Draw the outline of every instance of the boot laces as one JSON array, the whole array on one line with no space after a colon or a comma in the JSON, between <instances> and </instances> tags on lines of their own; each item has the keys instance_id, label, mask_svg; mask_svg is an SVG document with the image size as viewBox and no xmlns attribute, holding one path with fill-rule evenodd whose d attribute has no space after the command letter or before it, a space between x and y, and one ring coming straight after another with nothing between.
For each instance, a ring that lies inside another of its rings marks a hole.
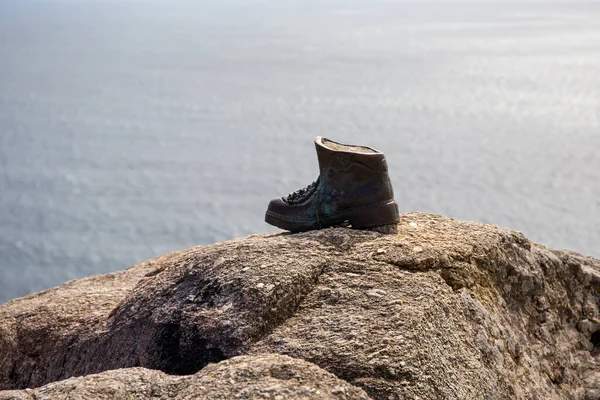
<instances>
[{"instance_id":1,"label":"boot laces","mask_svg":"<svg viewBox=\"0 0 600 400\"><path fill-rule=\"evenodd\" d=\"M288 195L286 199L285 199L287 203L292 204L297 203L302 201L309 196L313 194L319 182L319 178L307 186L303 188L299 189Z\"/></svg>"}]
</instances>

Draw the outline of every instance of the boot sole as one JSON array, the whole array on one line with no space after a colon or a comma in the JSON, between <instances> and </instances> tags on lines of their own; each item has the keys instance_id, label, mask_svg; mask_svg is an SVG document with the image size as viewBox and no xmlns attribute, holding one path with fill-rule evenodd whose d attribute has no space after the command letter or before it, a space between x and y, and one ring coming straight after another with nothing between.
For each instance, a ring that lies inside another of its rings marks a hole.
<instances>
[{"instance_id":1,"label":"boot sole","mask_svg":"<svg viewBox=\"0 0 600 400\"><path fill-rule=\"evenodd\" d=\"M326 228L334 225L338 225L347 221L353 229L363 229L378 226L394 224L399 222L399 213L397 203L393 200L387 202L359 209L353 209L346 212L340 213L321 221L321 228ZM266 222L279 228L293 232L301 232L310 230L319 229L318 225L316 220L298 221L290 221L283 218L278 214L267 211L265 215L265 222Z\"/></svg>"}]
</instances>

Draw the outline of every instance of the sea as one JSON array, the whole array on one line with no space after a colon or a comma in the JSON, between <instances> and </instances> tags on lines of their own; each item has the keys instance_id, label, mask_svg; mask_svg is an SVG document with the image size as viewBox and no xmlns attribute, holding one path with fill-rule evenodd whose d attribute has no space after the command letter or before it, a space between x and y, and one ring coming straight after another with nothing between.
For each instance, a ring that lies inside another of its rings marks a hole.
<instances>
[{"instance_id":1,"label":"sea","mask_svg":"<svg viewBox=\"0 0 600 400\"><path fill-rule=\"evenodd\" d=\"M77 278L121 270L163 253L276 229L262 222L268 201L311 183L318 175L313 139L318 134L340 142L375 147L386 154L400 212L423 211L521 230L529 239L548 246L600 257L600 2L581 0L210 0L0 0L0 303Z\"/></svg>"}]
</instances>

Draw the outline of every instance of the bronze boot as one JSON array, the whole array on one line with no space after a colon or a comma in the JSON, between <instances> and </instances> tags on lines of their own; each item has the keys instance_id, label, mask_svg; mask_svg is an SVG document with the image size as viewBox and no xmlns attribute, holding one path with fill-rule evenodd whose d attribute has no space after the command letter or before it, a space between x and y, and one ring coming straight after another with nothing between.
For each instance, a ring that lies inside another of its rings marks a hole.
<instances>
[{"instance_id":1,"label":"bronze boot","mask_svg":"<svg viewBox=\"0 0 600 400\"><path fill-rule=\"evenodd\" d=\"M397 223L399 219L398 207L393 197L393 189L389 178L387 162L383 153L368 147L341 144L319 136L315 138L320 174L317 180L308 186L283 197L275 198L269 203L265 218L267 223L289 231L296 232L325 228L335 225L348 224L357 229Z\"/></svg>"}]
</instances>

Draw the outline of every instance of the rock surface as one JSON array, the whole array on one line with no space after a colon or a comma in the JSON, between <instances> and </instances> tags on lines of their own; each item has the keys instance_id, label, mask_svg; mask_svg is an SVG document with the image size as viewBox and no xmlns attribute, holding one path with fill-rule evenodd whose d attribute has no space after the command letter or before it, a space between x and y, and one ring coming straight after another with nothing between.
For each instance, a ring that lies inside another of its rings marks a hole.
<instances>
[{"instance_id":1,"label":"rock surface","mask_svg":"<svg viewBox=\"0 0 600 400\"><path fill-rule=\"evenodd\" d=\"M44 386L38 389L0 392L0 400L59 400L82 399L108 400L119 399L166 399L181 400L204 399L226 400L237 399L316 400L368 400L366 393L316 366L305 361L275 354L265 354L257 356L241 356L215 364L211 364L194 375L180 376L168 375L159 371L140 368L117 369L83 377L72 378Z\"/></svg>"},{"instance_id":2,"label":"rock surface","mask_svg":"<svg viewBox=\"0 0 600 400\"><path fill-rule=\"evenodd\" d=\"M192 249L161 257L122 272L70 282L60 287L12 301L0 308L0 389L35 387L66 378L128 367L145 367L180 375L195 374L208 364L246 354L256 358L265 353L279 353L305 360L366 391L374 399L598 399L600 392L600 319L599 315L600 261L570 252L553 250L528 241L522 234L492 225L465 222L431 214L415 213L403 215L393 234L335 228L292 235L283 233L260 235Z\"/></svg>"}]
</instances>

